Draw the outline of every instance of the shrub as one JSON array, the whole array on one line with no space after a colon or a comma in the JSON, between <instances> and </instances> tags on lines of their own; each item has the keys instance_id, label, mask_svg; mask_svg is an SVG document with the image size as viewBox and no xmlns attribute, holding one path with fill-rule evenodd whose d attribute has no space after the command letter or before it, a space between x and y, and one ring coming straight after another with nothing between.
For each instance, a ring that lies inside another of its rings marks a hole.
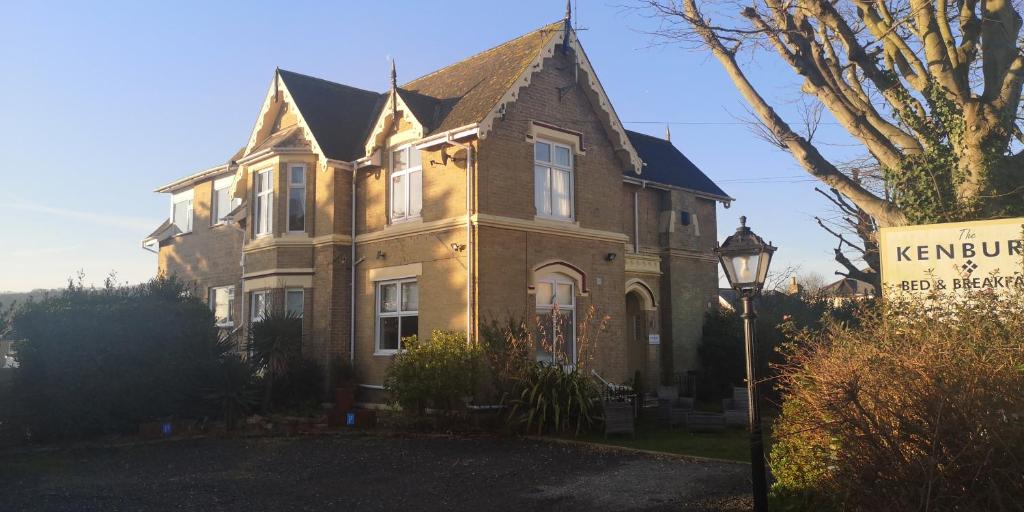
<instances>
[{"instance_id":1,"label":"shrub","mask_svg":"<svg viewBox=\"0 0 1024 512\"><path fill-rule=\"evenodd\" d=\"M982 293L959 299L935 297L928 301L890 301L874 306L864 306L854 315L858 326L826 317L820 330L805 329L791 333L793 341L786 349L786 363L779 369L786 404L773 429L776 440L769 462L777 481L772 491L775 504L793 509L820 510L830 507L848 510L1016 510L1024 500L1024 485L1019 464L1024 458L1024 343L1024 300L1020 296L999 298Z\"/></svg>"},{"instance_id":2,"label":"shrub","mask_svg":"<svg viewBox=\"0 0 1024 512\"><path fill-rule=\"evenodd\" d=\"M404 410L420 416L427 407L453 411L477 392L484 375L483 351L478 344L469 344L465 334L461 332L434 330L428 340L420 340L415 336L403 339L404 350L397 355L386 373L385 387L394 403L399 404Z\"/></svg>"},{"instance_id":3,"label":"shrub","mask_svg":"<svg viewBox=\"0 0 1024 512\"><path fill-rule=\"evenodd\" d=\"M252 365L262 376L262 383L264 395L263 404L264 411L269 412L278 408L293 409L308 409L315 406L322 394L323 380L323 369L316 363L303 357L302 352L302 318L289 312L281 311L274 311L252 324L249 333L248 348Z\"/></svg>"},{"instance_id":4,"label":"shrub","mask_svg":"<svg viewBox=\"0 0 1024 512\"><path fill-rule=\"evenodd\" d=\"M32 430L36 438L82 437L107 433L133 431L139 422L166 417L199 417L203 412L202 390L211 385L211 377L230 347L220 340L211 311L177 279L161 277L139 286L116 286L108 280L104 288L94 289L72 284L60 294L25 303L16 310L11 321L15 337L21 340L17 353L19 368L13 372L14 419Z\"/></svg>"},{"instance_id":5,"label":"shrub","mask_svg":"<svg viewBox=\"0 0 1024 512\"><path fill-rule=\"evenodd\" d=\"M540 434L547 432L561 433L572 432L577 435L590 429L599 418L600 411L599 394L591 377L577 365L567 368L560 365L545 363L535 363L527 366L525 372L519 378L516 394L508 401L511 405L510 416L528 432Z\"/></svg>"},{"instance_id":6,"label":"shrub","mask_svg":"<svg viewBox=\"0 0 1024 512\"><path fill-rule=\"evenodd\" d=\"M247 415L259 402L258 391L255 386L253 367L246 361L237 355L230 355L221 360L219 364L211 385L204 389L203 398L225 422L227 430L233 430L239 419Z\"/></svg>"},{"instance_id":7,"label":"shrub","mask_svg":"<svg viewBox=\"0 0 1024 512\"><path fill-rule=\"evenodd\" d=\"M769 293L755 299L757 342L757 375L762 379L771 381L775 376L773 365L784 361L777 349L786 342L786 335L782 327L819 329L823 315L849 320L856 304L852 302L836 306L824 298L792 296L780 293ZM739 313L734 311L711 310L705 316L702 340L697 352L701 363L701 371L697 385L698 398L709 403L730 396L732 386L745 386L746 373L743 323ZM767 403L778 402L778 398L768 386L762 386Z\"/></svg>"},{"instance_id":8,"label":"shrub","mask_svg":"<svg viewBox=\"0 0 1024 512\"><path fill-rule=\"evenodd\" d=\"M482 332L496 389L500 391L502 402L509 406L507 420L511 427L539 433L552 432L558 433L569 432L580 433L594 425L600 418L600 390L590 375L594 350L601 336L607 329L609 317L605 316L598 319L597 309L591 306L576 327L576 357L554 348L567 346L559 333L547 333L538 317L531 328L526 322L507 321L503 324L493 321ZM536 360L538 350L552 355L552 361L542 362Z\"/></svg>"}]
</instances>

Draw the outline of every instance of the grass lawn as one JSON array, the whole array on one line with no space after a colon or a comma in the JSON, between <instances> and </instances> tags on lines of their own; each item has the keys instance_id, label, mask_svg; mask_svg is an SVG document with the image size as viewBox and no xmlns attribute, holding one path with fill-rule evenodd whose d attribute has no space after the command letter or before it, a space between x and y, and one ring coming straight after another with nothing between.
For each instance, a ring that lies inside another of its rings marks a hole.
<instances>
[{"instance_id":1,"label":"grass lawn","mask_svg":"<svg viewBox=\"0 0 1024 512\"><path fill-rule=\"evenodd\" d=\"M625 435L615 435L605 438L603 434L591 434L578 438L584 441L602 444L678 454L748 462L750 450L749 437L746 429L733 427L718 433L691 433L681 426L671 430L662 422L658 422L654 412L638 419L635 438Z\"/></svg>"}]
</instances>

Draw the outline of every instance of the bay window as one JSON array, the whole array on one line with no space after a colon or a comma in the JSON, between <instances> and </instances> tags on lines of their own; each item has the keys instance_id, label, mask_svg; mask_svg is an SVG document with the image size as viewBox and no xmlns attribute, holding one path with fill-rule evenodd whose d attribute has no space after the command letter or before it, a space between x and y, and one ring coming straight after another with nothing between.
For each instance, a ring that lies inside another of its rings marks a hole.
<instances>
[{"instance_id":1,"label":"bay window","mask_svg":"<svg viewBox=\"0 0 1024 512\"><path fill-rule=\"evenodd\" d=\"M232 327L234 324L233 309L234 311L234 286L223 286L219 287L211 287L209 290L209 306L214 314L217 327Z\"/></svg>"},{"instance_id":2,"label":"bay window","mask_svg":"<svg viewBox=\"0 0 1024 512\"><path fill-rule=\"evenodd\" d=\"M288 191L288 232L305 232L306 203L306 186L305 165L292 165L289 170Z\"/></svg>"},{"instance_id":3,"label":"bay window","mask_svg":"<svg viewBox=\"0 0 1024 512\"><path fill-rule=\"evenodd\" d=\"M267 290L252 292L251 294L250 305L250 318L252 322L258 322L267 316L270 312L270 291Z\"/></svg>"},{"instance_id":4,"label":"bay window","mask_svg":"<svg viewBox=\"0 0 1024 512\"><path fill-rule=\"evenodd\" d=\"M420 151L410 145L400 149L392 151L390 188L391 222L401 221L420 217L422 205L422 168Z\"/></svg>"},{"instance_id":5,"label":"bay window","mask_svg":"<svg viewBox=\"0 0 1024 512\"><path fill-rule=\"evenodd\" d=\"M299 318L303 317L304 305L304 290L300 288L296 289L286 289L286 311L291 315Z\"/></svg>"},{"instance_id":6,"label":"bay window","mask_svg":"<svg viewBox=\"0 0 1024 512\"><path fill-rule=\"evenodd\" d=\"M272 231L273 215L273 172L270 168L256 173L254 177L254 207L253 216L254 236L270 235Z\"/></svg>"},{"instance_id":7,"label":"bay window","mask_svg":"<svg viewBox=\"0 0 1024 512\"><path fill-rule=\"evenodd\" d=\"M387 354L394 353L402 349L402 339L418 334L418 301L419 297L417 280L409 279L379 282L377 286L377 327L376 354Z\"/></svg>"},{"instance_id":8,"label":"bay window","mask_svg":"<svg viewBox=\"0 0 1024 512\"><path fill-rule=\"evenodd\" d=\"M571 278L560 274L551 274L537 278L535 285L536 297L536 312L538 320L538 344L536 356L539 361L563 364L574 364L576 360L575 324L576 318L575 283Z\"/></svg>"},{"instance_id":9,"label":"bay window","mask_svg":"<svg viewBox=\"0 0 1024 512\"><path fill-rule=\"evenodd\" d=\"M571 148L566 145L539 140L534 143L535 199L536 214L540 217L562 220L572 220L574 208L573 189L573 157Z\"/></svg>"}]
</instances>

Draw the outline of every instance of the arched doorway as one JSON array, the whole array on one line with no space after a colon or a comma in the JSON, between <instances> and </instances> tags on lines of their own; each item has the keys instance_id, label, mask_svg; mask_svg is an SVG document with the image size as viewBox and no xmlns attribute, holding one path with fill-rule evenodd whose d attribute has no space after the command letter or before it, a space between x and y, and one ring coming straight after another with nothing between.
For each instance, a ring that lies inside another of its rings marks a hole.
<instances>
[{"instance_id":1,"label":"arched doorway","mask_svg":"<svg viewBox=\"0 0 1024 512\"><path fill-rule=\"evenodd\" d=\"M626 294L626 317L627 321L626 336L627 370L631 380L639 370L644 385L651 380L650 371L647 366L648 353L647 312L644 306L644 301L637 291L631 291Z\"/></svg>"}]
</instances>

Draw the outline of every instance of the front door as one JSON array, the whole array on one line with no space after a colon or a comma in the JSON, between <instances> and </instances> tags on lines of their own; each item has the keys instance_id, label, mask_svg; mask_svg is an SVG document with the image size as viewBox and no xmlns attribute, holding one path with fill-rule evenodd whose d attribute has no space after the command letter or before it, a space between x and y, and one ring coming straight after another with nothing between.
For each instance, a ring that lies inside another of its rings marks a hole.
<instances>
[{"instance_id":1,"label":"front door","mask_svg":"<svg viewBox=\"0 0 1024 512\"><path fill-rule=\"evenodd\" d=\"M635 292L629 292L626 298L626 310L627 322L626 337L628 373L630 379L634 378L638 370L645 384L651 380L647 367L647 329L646 312L640 299Z\"/></svg>"}]
</instances>

